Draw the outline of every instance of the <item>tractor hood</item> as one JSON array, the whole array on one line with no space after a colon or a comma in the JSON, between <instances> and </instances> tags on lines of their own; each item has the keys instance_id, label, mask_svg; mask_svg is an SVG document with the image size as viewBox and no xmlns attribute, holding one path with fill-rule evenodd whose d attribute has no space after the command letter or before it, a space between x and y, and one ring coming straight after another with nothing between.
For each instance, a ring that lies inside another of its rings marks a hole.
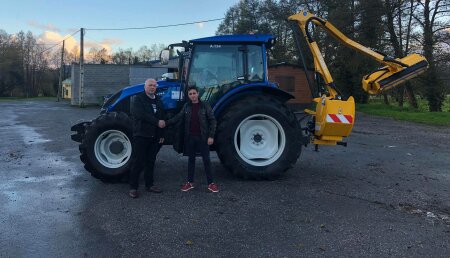
<instances>
[{"instance_id":1,"label":"tractor hood","mask_svg":"<svg viewBox=\"0 0 450 258\"><path fill-rule=\"evenodd\" d=\"M180 85L179 81L173 81L159 80L157 88L157 94L161 99L163 103L165 109L169 109L176 108L177 103L180 98ZM144 91L144 83L140 83L142 84L138 84L126 87L112 96L111 98L106 101L102 108L102 111L112 111L117 105L123 101L128 97L132 96Z\"/></svg>"}]
</instances>

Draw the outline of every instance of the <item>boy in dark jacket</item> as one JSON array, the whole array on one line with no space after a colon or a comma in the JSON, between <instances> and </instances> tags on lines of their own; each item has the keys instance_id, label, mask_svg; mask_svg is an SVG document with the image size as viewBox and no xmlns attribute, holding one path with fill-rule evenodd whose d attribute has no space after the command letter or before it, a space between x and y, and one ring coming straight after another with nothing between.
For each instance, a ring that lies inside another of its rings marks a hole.
<instances>
[{"instance_id":1,"label":"boy in dark jacket","mask_svg":"<svg viewBox=\"0 0 450 258\"><path fill-rule=\"evenodd\" d=\"M211 146L214 142L214 136L216 128L216 121L210 105L205 102L201 102L199 98L199 91L195 86L191 86L188 90L189 101L185 104L180 112L174 117L168 121L168 124L174 124L181 120L181 124L184 128L184 149L189 158L188 165L188 182L182 186L181 191L188 191L194 188L195 161L196 153L200 153L202 157L203 162L208 184L208 189L212 192L219 192L217 185L214 183L211 168L209 144Z\"/></svg>"},{"instance_id":2,"label":"boy in dark jacket","mask_svg":"<svg viewBox=\"0 0 450 258\"><path fill-rule=\"evenodd\" d=\"M155 93L157 84L156 80L151 78L145 81L144 92L135 95L132 104L131 112L133 119L133 153L134 157L130 174L130 189L129 194L131 198L138 198L139 175L144 167L145 186L147 191L157 193L163 192L159 188L153 185L153 175L156 156L159 149L159 145L163 143L164 139L162 130L165 126L165 121L166 117L162 103Z\"/></svg>"}]
</instances>

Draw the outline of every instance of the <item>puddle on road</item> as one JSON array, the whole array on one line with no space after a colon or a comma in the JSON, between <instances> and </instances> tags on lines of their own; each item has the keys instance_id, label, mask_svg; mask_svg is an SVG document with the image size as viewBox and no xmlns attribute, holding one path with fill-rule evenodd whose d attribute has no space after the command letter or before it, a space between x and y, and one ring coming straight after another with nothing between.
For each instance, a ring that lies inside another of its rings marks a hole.
<instances>
[{"instance_id":1,"label":"puddle on road","mask_svg":"<svg viewBox=\"0 0 450 258\"><path fill-rule=\"evenodd\" d=\"M65 157L61 153L47 151L44 144L53 140L47 139L34 128L18 122L18 115L11 110L6 109L0 121L0 138L8 139L0 148L0 154L5 156L0 159L1 164L0 169L2 179L0 183L0 205L1 211L0 218L7 226L1 232L8 237L5 244L9 246L27 246L23 256L42 256L46 251L45 247L55 247L56 251L61 237L72 240L77 236L69 232L77 232L80 227L78 220L73 214L79 209L79 198L84 192L72 186L73 179L82 172L77 170L75 165L68 161L64 161ZM29 250L39 250L38 253L33 253ZM34 236L29 238L23 236Z\"/></svg>"},{"instance_id":2,"label":"puddle on road","mask_svg":"<svg viewBox=\"0 0 450 258\"><path fill-rule=\"evenodd\" d=\"M37 133L34 128L24 125L7 125L9 126L4 126L0 127L0 130L13 131L19 134L20 134L21 139L22 137L24 143L28 145L35 144L50 142L51 140L43 138L41 134Z\"/></svg>"},{"instance_id":3,"label":"puddle on road","mask_svg":"<svg viewBox=\"0 0 450 258\"><path fill-rule=\"evenodd\" d=\"M17 124L17 115L13 113L10 111L6 111L3 115L2 119L0 122L0 130L4 130L14 132L19 134L23 140L25 144L29 145L32 144L37 144L41 143L50 142L51 140L43 138L41 134L37 133L35 129L26 125L21 124Z\"/></svg>"},{"instance_id":4,"label":"puddle on road","mask_svg":"<svg viewBox=\"0 0 450 258\"><path fill-rule=\"evenodd\" d=\"M28 145L35 144L50 142L51 140L43 138L41 134L37 133L34 128L24 125L14 125L10 126L7 126L0 129L9 130L13 130L20 134L21 138L23 139L24 143Z\"/></svg>"}]
</instances>

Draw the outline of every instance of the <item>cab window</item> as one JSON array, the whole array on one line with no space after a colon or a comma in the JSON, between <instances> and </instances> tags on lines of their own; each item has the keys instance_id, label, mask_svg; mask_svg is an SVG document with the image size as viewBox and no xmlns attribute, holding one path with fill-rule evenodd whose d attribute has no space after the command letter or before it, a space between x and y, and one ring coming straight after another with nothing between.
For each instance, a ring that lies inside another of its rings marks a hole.
<instances>
[{"instance_id":1,"label":"cab window","mask_svg":"<svg viewBox=\"0 0 450 258\"><path fill-rule=\"evenodd\" d=\"M195 86L199 88L201 101L207 101L213 104L224 94L236 86L247 83L262 81L264 77L262 46L220 45L209 44L207 45L197 45L193 52L189 73L188 86ZM245 58L247 58L247 65L245 68Z\"/></svg>"}]
</instances>

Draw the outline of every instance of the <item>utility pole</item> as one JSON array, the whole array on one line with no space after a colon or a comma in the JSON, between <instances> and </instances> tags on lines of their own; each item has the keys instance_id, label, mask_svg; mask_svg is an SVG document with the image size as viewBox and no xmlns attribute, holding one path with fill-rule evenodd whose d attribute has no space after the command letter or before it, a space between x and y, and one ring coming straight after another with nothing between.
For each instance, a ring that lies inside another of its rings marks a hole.
<instances>
[{"instance_id":1,"label":"utility pole","mask_svg":"<svg viewBox=\"0 0 450 258\"><path fill-rule=\"evenodd\" d=\"M234 14L235 13L231 12L232 22L232 34L235 34L235 27Z\"/></svg>"},{"instance_id":2,"label":"utility pole","mask_svg":"<svg viewBox=\"0 0 450 258\"><path fill-rule=\"evenodd\" d=\"M84 107L84 63L84 28L81 28L80 31L80 75L79 95L79 105L80 107Z\"/></svg>"},{"instance_id":3,"label":"utility pole","mask_svg":"<svg viewBox=\"0 0 450 258\"><path fill-rule=\"evenodd\" d=\"M60 99L62 90L62 81L64 65L63 61L64 59L64 50L65 40L63 40L62 45L61 56L61 60L60 64L61 64L60 68L59 79L59 84L57 92L57 100L59 103Z\"/></svg>"}]
</instances>

